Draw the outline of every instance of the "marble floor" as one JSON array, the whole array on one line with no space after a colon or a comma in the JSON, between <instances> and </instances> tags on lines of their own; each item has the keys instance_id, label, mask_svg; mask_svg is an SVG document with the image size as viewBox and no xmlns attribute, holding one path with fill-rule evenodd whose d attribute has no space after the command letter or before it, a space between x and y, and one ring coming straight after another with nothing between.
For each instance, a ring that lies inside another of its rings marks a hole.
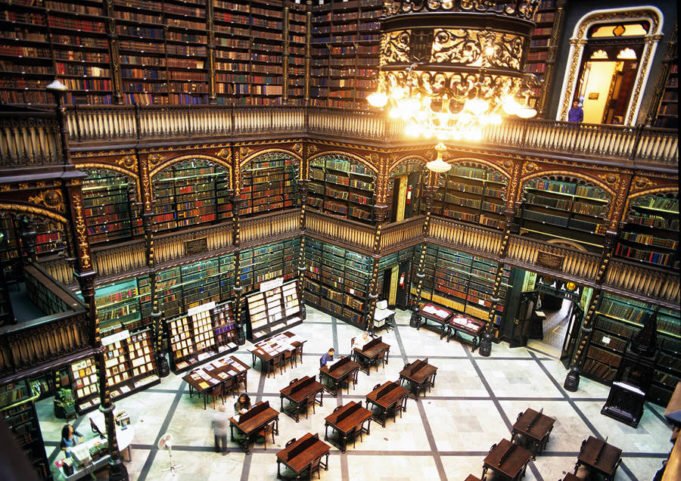
<instances>
[{"instance_id":1,"label":"marble floor","mask_svg":"<svg viewBox=\"0 0 681 481\"><path fill-rule=\"evenodd\" d=\"M324 419L336 406L351 400L361 400L377 384L389 379L396 380L404 363L426 357L439 368L435 385L425 398L409 399L403 417L387 423L385 428L372 422L371 433L344 454L332 446L328 471L321 471L321 479L327 481L366 480L379 481L436 480L463 481L469 473L480 476L484 457L492 444L510 436L510 428L518 413L529 407L555 417L556 422L546 451L531 463L524 479L528 481L557 481L573 469L581 441L591 434L623 449L623 461L614 481L650 481L671 448L670 429L664 421L661 407L649 404L637 430L599 414L608 393L607 387L583 378L577 393L566 392L562 387L566 371L558 361L527 348L510 349L506 343L494 344L492 356L485 358L456 341L445 342L434 332L409 328L409 312L397 312L397 328L382 336L391 346L389 363L370 374L360 373L357 386L334 397L324 396L324 405L298 423L282 413L275 445L257 445L247 456L232 442L226 455L214 453L211 420L215 412L210 404L205 411L199 397L189 398L188 387L180 377L172 374L155 387L116 402L116 409L128 411L135 427L131 458L127 465L131 480L152 481L276 480L276 453L289 440L309 432L324 435ZM307 339L303 364L270 378L260 374L259 365L249 371L249 393L254 400L268 400L279 409L279 390L294 378L318 373L318 357L332 345L339 354L349 354L351 338L359 334L359 330L308 307L307 321L291 330ZM51 400L40 402L39 410L49 458L55 459L61 421L51 419ZM170 473L168 452L157 449L157 442L165 432L174 435L173 460L180 467L174 475ZM84 434L90 431L86 415L76 421ZM244 347L235 354L250 364L251 357ZM101 426L100 412L91 414ZM233 400L227 399L229 415Z\"/></svg>"}]
</instances>

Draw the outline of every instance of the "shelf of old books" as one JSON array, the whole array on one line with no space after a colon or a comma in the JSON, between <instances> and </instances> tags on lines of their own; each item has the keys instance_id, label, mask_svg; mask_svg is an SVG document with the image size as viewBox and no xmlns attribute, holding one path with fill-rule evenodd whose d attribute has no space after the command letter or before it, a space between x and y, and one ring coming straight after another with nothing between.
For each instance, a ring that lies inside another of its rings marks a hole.
<instances>
[{"instance_id":1,"label":"shelf of old books","mask_svg":"<svg viewBox=\"0 0 681 481\"><path fill-rule=\"evenodd\" d=\"M296 281L284 282L282 277L261 283L259 292L246 296L249 316L248 329L247 333L249 340L256 342L261 339L268 337L302 322L304 316L298 296Z\"/></svg>"},{"instance_id":2,"label":"shelf of old books","mask_svg":"<svg viewBox=\"0 0 681 481\"><path fill-rule=\"evenodd\" d=\"M208 361L226 353L236 350L238 337L238 327L231 319L231 308L222 304L217 306L215 302L210 302L189 309L186 314L167 320L166 325L168 330L171 364L173 372L178 373L187 370L196 364Z\"/></svg>"}]
</instances>

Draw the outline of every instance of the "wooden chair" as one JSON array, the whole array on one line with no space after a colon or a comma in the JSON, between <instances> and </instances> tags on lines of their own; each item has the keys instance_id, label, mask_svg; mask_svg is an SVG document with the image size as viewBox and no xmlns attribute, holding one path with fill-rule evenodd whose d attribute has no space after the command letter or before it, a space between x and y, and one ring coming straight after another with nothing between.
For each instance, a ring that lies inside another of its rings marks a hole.
<instances>
[{"instance_id":1,"label":"wooden chair","mask_svg":"<svg viewBox=\"0 0 681 481\"><path fill-rule=\"evenodd\" d=\"M209 391L209 395L211 396L213 403L213 407L215 410L215 403L216 397L220 398L223 405L224 405L225 399L224 383L220 383L216 385Z\"/></svg>"},{"instance_id":2,"label":"wooden chair","mask_svg":"<svg viewBox=\"0 0 681 481\"><path fill-rule=\"evenodd\" d=\"M321 457L316 459L310 464L309 469L309 478L312 479L312 474L316 473L318 478L321 479L321 475L320 471L321 465Z\"/></svg>"},{"instance_id":3,"label":"wooden chair","mask_svg":"<svg viewBox=\"0 0 681 481\"><path fill-rule=\"evenodd\" d=\"M286 447L288 447L293 444L296 440L296 438L294 438L290 440L286 442L285 448Z\"/></svg>"},{"instance_id":4,"label":"wooden chair","mask_svg":"<svg viewBox=\"0 0 681 481\"><path fill-rule=\"evenodd\" d=\"M271 435L272 440L272 444L274 444L275 440L274 423L272 422L267 424L258 432L258 436L263 437L264 441L264 449L267 450L267 438Z\"/></svg>"},{"instance_id":5,"label":"wooden chair","mask_svg":"<svg viewBox=\"0 0 681 481\"><path fill-rule=\"evenodd\" d=\"M291 368L296 367L297 367L297 355L295 347L294 349L290 350L284 351L283 356L283 361L284 365L289 364Z\"/></svg>"}]
</instances>

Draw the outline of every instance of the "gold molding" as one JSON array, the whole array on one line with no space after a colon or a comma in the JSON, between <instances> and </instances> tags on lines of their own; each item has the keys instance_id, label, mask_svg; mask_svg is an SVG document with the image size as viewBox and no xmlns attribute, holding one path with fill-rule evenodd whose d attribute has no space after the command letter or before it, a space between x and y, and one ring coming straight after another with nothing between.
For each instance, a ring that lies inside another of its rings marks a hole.
<instances>
[{"instance_id":1,"label":"gold molding","mask_svg":"<svg viewBox=\"0 0 681 481\"><path fill-rule=\"evenodd\" d=\"M63 216L51 211L42 208L16 203L8 203L0 202L0 210L23 212L41 216L46 217L59 222L63 224L67 224L67 219Z\"/></svg>"},{"instance_id":2,"label":"gold molding","mask_svg":"<svg viewBox=\"0 0 681 481\"><path fill-rule=\"evenodd\" d=\"M378 175L379 171L378 167L372 165L365 159L355 154L342 151L323 151L319 153L309 157L308 161L311 166L313 161L323 156L332 155L338 155L347 157L357 161L365 165Z\"/></svg>"},{"instance_id":3,"label":"gold molding","mask_svg":"<svg viewBox=\"0 0 681 481\"><path fill-rule=\"evenodd\" d=\"M40 206L63 213L65 213L65 208L63 196L60 190L50 189L41 192L33 196L28 196L28 202L35 205Z\"/></svg>"}]
</instances>

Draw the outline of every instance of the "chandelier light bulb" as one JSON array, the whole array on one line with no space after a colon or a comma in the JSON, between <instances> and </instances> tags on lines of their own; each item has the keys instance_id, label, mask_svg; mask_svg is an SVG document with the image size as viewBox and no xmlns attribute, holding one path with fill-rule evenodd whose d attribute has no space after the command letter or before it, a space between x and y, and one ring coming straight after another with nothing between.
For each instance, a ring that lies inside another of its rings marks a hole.
<instances>
[{"instance_id":1,"label":"chandelier light bulb","mask_svg":"<svg viewBox=\"0 0 681 481\"><path fill-rule=\"evenodd\" d=\"M481 115L485 113L489 108L489 104L484 100L478 98L474 98L466 101L464 108L472 113L476 115Z\"/></svg>"},{"instance_id":2,"label":"chandelier light bulb","mask_svg":"<svg viewBox=\"0 0 681 481\"><path fill-rule=\"evenodd\" d=\"M518 103L512 95L506 95L501 100L502 108L506 114L511 115L516 115L516 113L521 106Z\"/></svg>"},{"instance_id":3,"label":"chandelier light bulb","mask_svg":"<svg viewBox=\"0 0 681 481\"><path fill-rule=\"evenodd\" d=\"M388 99L387 95L383 92L377 92L379 91L371 93L367 98L369 103L372 107L381 108L385 107L388 103Z\"/></svg>"}]
</instances>

